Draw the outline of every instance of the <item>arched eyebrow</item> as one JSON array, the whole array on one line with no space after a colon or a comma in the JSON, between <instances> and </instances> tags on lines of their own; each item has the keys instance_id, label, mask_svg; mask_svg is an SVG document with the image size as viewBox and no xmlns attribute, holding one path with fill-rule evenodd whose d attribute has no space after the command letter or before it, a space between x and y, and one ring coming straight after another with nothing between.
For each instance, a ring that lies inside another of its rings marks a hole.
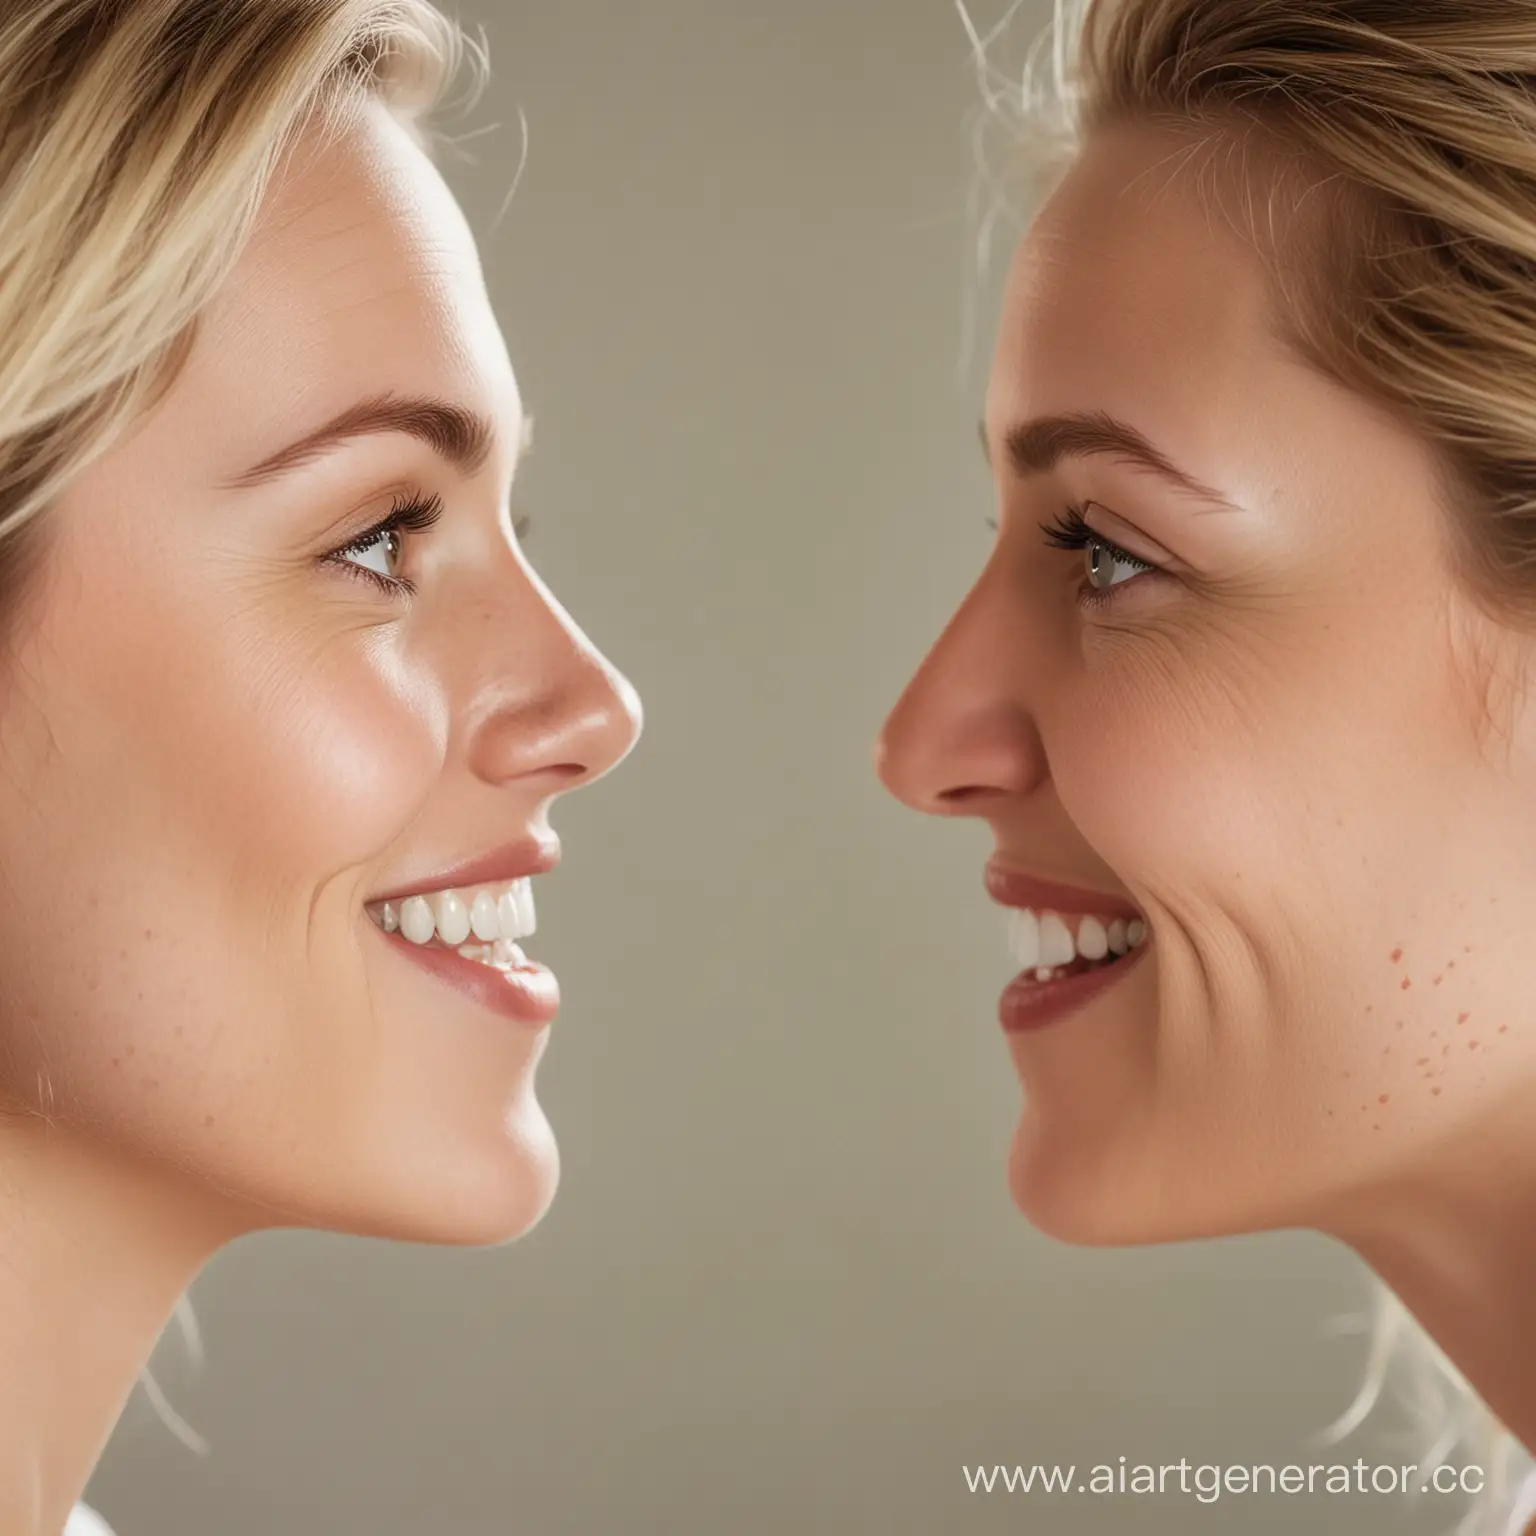
<instances>
[{"instance_id":1,"label":"arched eyebrow","mask_svg":"<svg viewBox=\"0 0 1536 1536\"><path fill-rule=\"evenodd\" d=\"M272 481L314 462L359 436L391 432L406 433L423 441L466 478L482 467L495 443L496 429L492 419L462 404L433 397L382 395L359 401L221 484L226 489L246 489Z\"/></svg>"},{"instance_id":2,"label":"arched eyebrow","mask_svg":"<svg viewBox=\"0 0 1536 1536\"><path fill-rule=\"evenodd\" d=\"M1221 494L1177 466L1135 427L1106 413L1083 411L1044 416L1027 420L1006 430L1003 443L1006 461L1014 474L1020 477L1048 473L1064 458L1105 456L1128 462L1155 474L1184 495L1202 503L1209 509L1238 514L1240 509ZM980 425L981 444L990 466L993 456L984 419Z\"/></svg>"}]
</instances>

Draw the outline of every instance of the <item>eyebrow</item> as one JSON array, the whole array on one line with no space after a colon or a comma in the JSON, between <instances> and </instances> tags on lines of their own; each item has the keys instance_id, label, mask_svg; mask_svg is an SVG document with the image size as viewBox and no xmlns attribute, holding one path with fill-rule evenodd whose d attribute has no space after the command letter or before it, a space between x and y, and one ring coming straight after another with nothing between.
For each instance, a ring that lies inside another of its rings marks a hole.
<instances>
[{"instance_id":1,"label":"eyebrow","mask_svg":"<svg viewBox=\"0 0 1536 1536\"><path fill-rule=\"evenodd\" d=\"M1106 413L1081 411L1030 419L1009 429L1003 439L1007 460L1017 476L1048 473L1065 457L1107 456L1130 462L1156 474L1176 489L1219 510L1236 513L1240 510L1222 495L1173 463L1135 427ZM990 464L991 448L984 419L980 431L982 445Z\"/></svg>"},{"instance_id":2,"label":"eyebrow","mask_svg":"<svg viewBox=\"0 0 1536 1536\"><path fill-rule=\"evenodd\" d=\"M461 404L429 396L398 396L388 393L358 401L337 415L223 483L227 489L244 489L267 483L310 464L355 438L378 433L405 433L426 443L442 458L466 477L482 467L495 442L495 425L490 418Z\"/></svg>"}]
</instances>

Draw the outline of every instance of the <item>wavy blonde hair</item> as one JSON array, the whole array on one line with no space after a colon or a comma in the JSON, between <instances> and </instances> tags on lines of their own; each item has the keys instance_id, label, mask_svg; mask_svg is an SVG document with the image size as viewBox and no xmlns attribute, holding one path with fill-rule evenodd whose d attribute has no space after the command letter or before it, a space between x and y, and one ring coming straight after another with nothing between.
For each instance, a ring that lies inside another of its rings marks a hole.
<instances>
[{"instance_id":1,"label":"wavy blonde hair","mask_svg":"<svg viewBox=\"0 0 1536 1536\"><path fill-rule=\"evenodd\" d=\"M196 336L199 313L240 259L270 185L298 149L318 151L348 127L362 101L381 99L426 153L453 142L430 125L467 61L472 105L488 75L488 51L426 0L25 0L0 14L0 639L10 638L46 546L50 506L79 473L108 450L172 386ZM141 1380L160 1418L190 1447L205 1449L146 1371ZM189 1305L183 1297L176 1314L195 1357L201 1352Z\"/></svg>"},{"instance_id":2,"label":"wavy blonde hair","mask_svg":"<svg viewBox=\"0 0 1536 1536\"><path fill-rule=\"evenodd\" d=\"M1497 617L1536 618L1536 0L1090 0L1056 0L1055 25L1035 40L1020 75L1005 74L992 59L1022 0L985 36L956 0L973 45L986 100L977 121L986 205L974 204L983 267L997 215L1009 206L1014 171L1023 169L1035 205L1067 169L1090 134L1115 124L1140 123L1177 129L1198 147L1240 150L1251 141L1281 150L1280 168L1300 193L1284 223L1270 206L1259 250L1272 263L1287 344L1322 375L1385 407L1432 448L1452 515L1453 551L1468 592ZM1337 1441L1364 1421L1392 1377L1404 1379L1403 1402L1425 1442L1422 1466L1442 1465L1459 1445L1477 1458L1490 1480L1457 1529L1466 1535L1500 1530L1530 1458L1391 1291L1378 1291L1365 1386L1323 1438ZM998 123L1006 129L1006 170L998 174L987 147Z\"/></svg>"}]
</instances>

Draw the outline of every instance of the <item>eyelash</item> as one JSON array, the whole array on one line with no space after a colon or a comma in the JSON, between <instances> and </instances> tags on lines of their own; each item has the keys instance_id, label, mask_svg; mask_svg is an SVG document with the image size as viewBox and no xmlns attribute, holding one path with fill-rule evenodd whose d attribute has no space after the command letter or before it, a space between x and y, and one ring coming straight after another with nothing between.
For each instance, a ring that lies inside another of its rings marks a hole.
<instances>
[{"instance_id":1,"label":"eyelash","mask_svg":"<svg viewBox=\"0 0 1536 1536\"><path fill-rule=\"evenodd\" d=\"M401 503L394 505L386 516L345 545L324 558L350 574L371 582L391 596L398 594L413 595L417 588L408 578L393 577L356 563L345 557L365 553L381 539L393 532L422 533L434 526L443 515L444 505L441 495L425 496L418 491ZM514 532L519 544L525 542L532 525L532 517L522 516L514 522Z\"/></svg>"},{"instance_id":2,"label":"eyelash","mask_svg":"<svg viewBox=\"0 0 1536 1536\"><path fill-rule=\"evenodd\" d=\"M1093 544L1109 553L1113 559L1137 568L1140 573L1163 574L1160 568L1130 553L1086 525L1084 505L1070 504L1052 523L1039 525L1046 542L1053 547L1070 551L1083 551ZM1121 588L1133 583L1123 582L1102 589L1088 584L1080 591L1079 599L1084 607L1102 608L1117 600L1116 595ZM998 526L996 519L988 518L988 526L995 531Z\"/></svg>"}]
</instances>

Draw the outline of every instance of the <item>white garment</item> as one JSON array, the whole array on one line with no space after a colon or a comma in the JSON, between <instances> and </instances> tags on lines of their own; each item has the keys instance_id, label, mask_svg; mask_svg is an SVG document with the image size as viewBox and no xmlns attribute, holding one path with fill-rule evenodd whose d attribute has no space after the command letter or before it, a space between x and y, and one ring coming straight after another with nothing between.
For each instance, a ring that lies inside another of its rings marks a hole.
<instances>
[{"instance_id":1,"label":"white garment","mask_svg":"<svg viewBox=\"0 0 1536 1536\"><path fill-rule=\"evenodd\" d=\"M1526 1528L1536 1516L1536 1473L1532 1473L1521 1486L1512 1517L1506 1536L1525 1536ZM67 1536L73 1536L72 1532Z\"/></svg>"},{"instance_id":2,"label":"white garment","mask_svg":"<svg viewBox=\"0 0 1536 1536\"><path fill-rule=\"evenodd\" d=\"M72 1511L66 1523L62 1536L113 1536L113 1533L101 1516L84 1504L77 1504Z\"/></svg>"}]
</instances>

